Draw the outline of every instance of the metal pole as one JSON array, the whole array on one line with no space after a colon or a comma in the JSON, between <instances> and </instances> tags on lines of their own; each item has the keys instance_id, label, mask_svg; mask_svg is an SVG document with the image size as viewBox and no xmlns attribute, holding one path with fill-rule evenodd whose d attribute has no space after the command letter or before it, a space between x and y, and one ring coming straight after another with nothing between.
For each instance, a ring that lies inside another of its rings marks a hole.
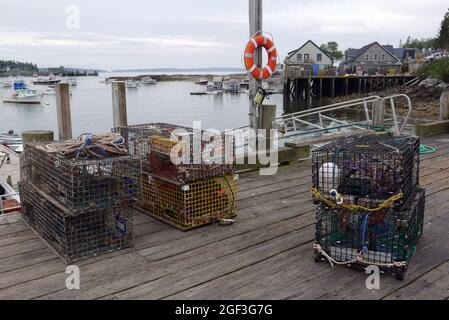
<instances>
[{"instance_id":1,"label":"metal pole","mask_svg":"<svg viewBox=\"0 0 449 320\"><path fill-rule=\"evenodd\" d=\"M249 10L250 32L250 37L257 33L263 31L263 23L262 16L263 0L249 0ZM259 86L263 85L261 80L256 80L251 77L250 80L250 88L249 97L250 101L249 114L249 127L255 130L259 129L258 128L258 114L256 104L255 105L254 100ZM255 63L260 69L262 66L262 47L258 47L255 52Z\"/></svg>"}]
</instances>

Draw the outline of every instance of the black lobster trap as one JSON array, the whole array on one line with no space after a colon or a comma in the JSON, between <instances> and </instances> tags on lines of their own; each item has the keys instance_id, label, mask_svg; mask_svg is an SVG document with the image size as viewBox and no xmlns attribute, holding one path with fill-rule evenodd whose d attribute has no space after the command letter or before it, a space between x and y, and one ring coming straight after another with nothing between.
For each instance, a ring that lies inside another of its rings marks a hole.
<instances>
[{"instance_id":1,"label":"black lobster trap","mask_svg":"<svg viewBox=\"0 0 449 320\"><path fill-rule=\"evenodd\" d=\"M352 137L331 143L313 152L313 190L322 197L332 200L338 195L340 204L360 204L364 206L374 207L396 196L401 197L393 203L399 209L403 209L403 206L411 203L419 185L419 160L420 140L416 137L401 137L395 138L385 135L373 135L369 136Z\"/></svg>"},{"instance_id":2,"label":"black lobster trap","mask_svg":"<svg viewBox=\"0 0 449 320\"><path fill-rule=\"evenodd\" d=\"M334 264L351 265L377 265L381 269L392 271L396 276L398 280L403 280L408 266L416 250L420 238L423 232L425 204L425 193L424 189L418 189L415 195L407 209L400 211L388 207L377 211L355 210L335 205L320 204L316 211L316 222L315 261L319 262L328 260Z\"/></svg>"},{"instance_id":3,"label":"black lobster trap","mask_svg":"<svg viewBox=\"0 0 449 320\"><path fill-rule=\"evenodd\" d=\"M56 253L68 264L84 259L134 246L133 217L130 206L122 206L85 212L75 217L68 212L66 208L43 193L38 189L25 182L19 185L20 189L22 205L22 216L29 226L39 234Z\"/></svg>"},{"instance_id":4,"label":"black lobster trap","mask_svg":"<svg viewBox=\"0 0 449 320\"><path fill-rule=\"evenodd\" d=\"M235 172L235 145L234 136L228 134L198 130L198 132L191 128L160 123L114 128L113 131L122 135L125 139L129 152L138 156L142 159L142 168L144 172L179 185L183 185L194 181L232 174Z\"/></svg>"},{"instance_id":5,"label":"black lobster trap","mask_svg":"<svg viewBox=\"0 0 449 320\"><path fill-rule=\"evenodd\" d=\"M106 209L119 206L132 205L137 202L141 167L139 158L131 156L120 156L95 159L68 159L56 153L49 151L49 147L53 147L63 144L60 142L47 143L26 144L24 154L21 158L21 181L32 185L66 208L71 215L75 216L87 211L98 209Z\"/></svg>"}]
</instances>

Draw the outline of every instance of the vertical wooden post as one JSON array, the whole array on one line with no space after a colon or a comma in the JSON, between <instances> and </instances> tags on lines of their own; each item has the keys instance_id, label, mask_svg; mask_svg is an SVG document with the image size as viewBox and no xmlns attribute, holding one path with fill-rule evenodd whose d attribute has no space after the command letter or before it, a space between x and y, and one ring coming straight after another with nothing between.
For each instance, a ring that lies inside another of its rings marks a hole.
<instances>
[{"instance_id":1,"label":"vertical wooden post","mask_svg":"<svg viewBox=\"0 0 449 320\"><path fill-rule=\"evenodd\" d=\"M276 117L277 105L262 105L259 109L259 128L265 130L266 134L266 150L271 150L272 145L271 136L271 129L274 129L274 124Z\"/></svg>"},{"instance_id":2,"label":"vertical wooden post","mask_svg":"<svg viewBox=\"0 0 449 320\"><path fill-rule=\"evenodd\" d=\"M449 92L445 92L441 95L440 102L440 121L449 120Z\"/></svg>"},{"instance_id":3,"label":"vertical wooden post","mask_svg":"<svg viewBox=\"0 0 449 320\"><path fill-rule=\"evenodd\" d=\"M250 37L257 33L263 31L263 21L262 17L263 7L263 0L249 0L249 11L250 33ZM258 130L257 110L257 106L254 101L254 99L257 93L258 87L262 85L262 80L256 80L251 77L250 82L250 88L249 97L250 101L249 120L249 127L255 129L253 130ZM256 66L260 68L262 67L262 46L256 49L254 58Z\"/></svg>"},{"instance_id":4,"label":"vertical wooden post","mask_svg":"<svg viewBox=\"0 0 449 320\"><path fill-rule=\"evenodd\" d=\"M125 82L112 82L112 96L113 118L113 124L115 128L120 127L126 127L128 124L127 116L126 93L126 89Z\"/></svg>"},{"instance_id":5,"label":"vertical wooden post","mask_svg":"<svg viewBox=\"0 0 449 320\"><path fill-rule=\"evenodd\" d=\"M385 108L385 101L384 99L380 99L373 102L373 115L372 113L373 127L374 129L378 128L382 128L384 126Z\"/></svg>"},{"instance_id":6,"label":"vertical wooden post","mask_svg":"<svg viewBox=\"0 0 449 320\"><path fill-rule=\"evenodd\" d=\"M56 106L57 112L58 128L59 140L64 141L62 140L67 140L72 138L72 124L71 120L70 97L69 84L56 84Z\"/></svg>"},{"instance_id":7,"label":"vertical wooden post","mask_svg":"<svg viewBox=\"0 0 449 320\"><path fill-rule=\"evenodd\" d=\"M320 78L319 87L319 106L322 106L323 89L323 78Z\"/></svg>"},{"instance_id":8,"label":"vertical wooden post","mask_svg":"<svg viewBox=\"0 0 449 320\"><path fill-rule=\"evenodd\" d=\"M331 98L334 98L335 96L335 77L332 78L331 89Z\"/></svg>"}]
</instances>

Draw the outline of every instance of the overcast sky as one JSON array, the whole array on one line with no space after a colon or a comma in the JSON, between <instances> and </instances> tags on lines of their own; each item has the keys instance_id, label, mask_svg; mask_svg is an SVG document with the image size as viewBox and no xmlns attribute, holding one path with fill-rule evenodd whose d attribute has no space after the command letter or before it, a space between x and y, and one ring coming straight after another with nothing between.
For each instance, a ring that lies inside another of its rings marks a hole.
<instances>
[{"instance_id":1,"label":"overcast sky","mask_svg":"<svg viewBox=\"0 0 449 320\"><path fill-rule=\"evenodd\" d=\"M5 58L37 63L40 67L57 66L109 69L168 67L240 67L242 51L249 35L247 0L71 0L47 0L21 1L0 0L0 59ZM282 56L311 39L319 44L330 41L338 41L342 50L351 47L360 47L373 41L398 46L399 40L411 35L418 38L434 36L449 5L447 0L404 1L386 0L264 0L264 29L272 34ZM80 9L79 29L71 28L77 24L65 10L71 5L75 5Z\"/></svg>"}]
</instances>

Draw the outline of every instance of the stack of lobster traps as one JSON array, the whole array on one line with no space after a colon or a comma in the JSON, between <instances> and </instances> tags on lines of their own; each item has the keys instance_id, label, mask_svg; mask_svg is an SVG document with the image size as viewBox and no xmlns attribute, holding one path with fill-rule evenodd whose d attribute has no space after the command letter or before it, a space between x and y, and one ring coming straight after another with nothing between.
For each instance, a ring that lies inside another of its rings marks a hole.
<instances>
[{"instance_id":1,"label":"stack of lobster traps","mask_svg":"<svg viewBox=\"0 0 449 320\"><path fill-rule=\"evenodd\" d=\"M229 220L237 215L237 178L234 174L235 170L235 149L233 136L215 132L206 132L184 127L160 123L115 128L113 131L123 136L130 153L140 157L142 170L141 175L142 181L139 202L140 209L152 216L183 231L209 224L216 222Z\"/></svg>"},{"instance_id":2,"label":"stack of lobster traps","mask_svg":"<svg viewBox=\"0 0 449 320\"><path fill-rule=\"evenodd\" d=\"M313 156L313 193L316 206L316 239L315 246L316 262L327 261L334 265L368 266L373 265L395 274L398 280L403 280L408 266L416 250L418 242L423 232L425 204L425 190L419 187L420 139L415 137L393 137L386 135L371 135L373 136L352 137L328 144L314 151Z\"/></svg>"},{"instance_id":3,"label":"stack of lobster traps","mask_svg":"<svg viewBox=\"0 0 449 320\"><path fill-rule=\"evenodd\" d=\"M21 178L20 189L24 220L51 246L67 264L83 259L113 251L134 246L132 209L138 198L140 164L139 159L129 156L122 137L109 134L100 136L85 135L76 140L57 142L26 144L21 161Z\"/></svg>"}]
</instances>

